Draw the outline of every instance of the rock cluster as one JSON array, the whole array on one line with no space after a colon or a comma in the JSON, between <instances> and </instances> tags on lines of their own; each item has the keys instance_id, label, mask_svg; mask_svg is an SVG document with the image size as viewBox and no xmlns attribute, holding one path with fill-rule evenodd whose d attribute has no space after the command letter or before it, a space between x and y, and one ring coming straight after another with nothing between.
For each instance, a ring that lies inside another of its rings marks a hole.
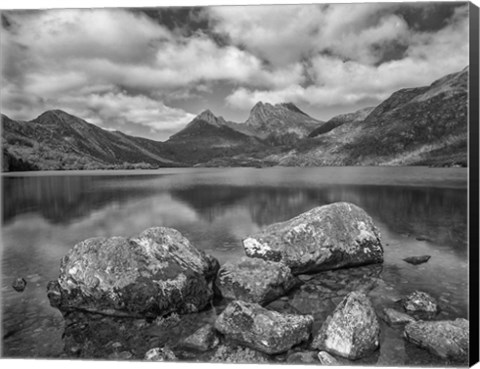
<instances>
[{"instance_id":1,"label":"rock cluster","mask_svg":"<svg viewBox=\"0 0 480 369\"><path fill-rule=\"evenodd\" d=\"M116 360L139 359L158 361L199 359L216 362L263 362L318 363L325 365L341 365L354 360L369 364L380 346L380 324L377 314L393 329L402 332L405 339L443 359L464 362L468 356L469 323L464 319L449 321L424 321L434 317L439 311L438 302L426 292L416 291L404 297L381 279L383 252L379 233L370 217L360 207L347 203L336 203L313 209L286 222L274 224L243 241L247 257L226 263L220 268L217 260L194 247L180 232L169 228L150 228L135 237L92 238L79 243L62 260L59 278L48 285L48 295L51 305L61 310L66 320L65 352L76 357L99 357L100 347L108 348L107 358ZM126 331L132 333L120 340ZM78 346L89 339L84 348Z\"/></svg>"}]
</instances>

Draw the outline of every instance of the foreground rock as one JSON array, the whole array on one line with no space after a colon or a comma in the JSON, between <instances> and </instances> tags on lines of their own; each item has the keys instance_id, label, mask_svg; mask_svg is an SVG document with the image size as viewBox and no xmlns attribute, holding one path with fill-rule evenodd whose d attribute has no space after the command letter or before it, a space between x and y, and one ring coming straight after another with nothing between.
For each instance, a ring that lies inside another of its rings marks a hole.
<instances>
[{"instance_id":1,"label":"foreground rock","mask_svg":"<svg viewBox=\"0 0 480 369\"><path fill-rule=\"evenodd\" d=\"M149 350L145 353L145 355L144 360L151 361L176 361L177 359L176 355L168 348L164 347L165 348L160 348L156 347Z\"/></svg>"},{"instance_id":2,"label":"foreground rock","mask_svg":"<svg viewBox=\"0 0 480 369\"><path fill-rule=\"evenodd\" d=\"M214 328L210 325L205 325L186 338L182 343L182 347L192 350L202 352L207 351L213 348L219 344L219 340L215 333Z\"/></svg>"},{"instance_id":3,"label":"foreground rock","mask_svg":"<svg viewBox=\"0 0 480 369\"><path fill-rule=\"evenodd\" d=\"M321 364L324 365L340 365L339 361L329 354L329 353L325 351L322 351L318 352L318 358Z\"/></svg>"},{"instance_id":4,"label":"foreground rock","mask_svg":"<svg viewBox=\"0 0 480 369\"><path fill-rule=\"evenodd\" d=\"M252 349L247 347L235 346L227 344L223 345L223 344L217 347L215 353L211 357L209 361L211 362L226 363L240 363L263 364L270 362L267 355L261 352Z\"/></svg>"},{"instance_id":5,"label":"foreground rock","mask_svg":"<svg viewBox=\"0 0 480 369\"><path fill-rule=\"evenodd\" d=\"M23 278L18 278L14 280L12 284L13 289L18 292L22 292L25 290L27 283L25 279Z\"/></svg>"},{"instance_id":6,"label":"foreground rock","mask_svg":"<svg viewBox=\"0 0 480 369\"><path fill-rule=\"evenodd\" d=\"M413 256L405 258L403 260L408 263L415 265L419 265L420 264L425 263L432 257L429 255L423 255L421 256Z\"/></svg>"},{"instance_id":7,"label":"foreground rock","mask_svg":"<svg viewBox=\"0 0 480 369\"><path fill-rule=\"evenodd\" d=\"M323 350L348 359L355 360L369 355L379 347L380 325L371 302L365 294L357 292L352 292L344 298L336 308L331 316L327 318L313 342L312 347L316 349Z\"/></svg>"},{"instance_id":8,"label":"foreground rock","mask_svg":"<svg viewBox=\"0 0 480 369\"><path fill-rule=\"evenodd\" d=\"M219 271L216 281L216 285L224 298L235 300L240 300L257 303L264 305L284 295L291 289L300 283L291 273L290 269L283 264L260 259L243 257L239 262L227 263L223 265Z\"/></svg>"},{"instance_id":9,"label":"foreground rock","mask_svg":"<svg viewBox=\"0 0 480 369\"><path fill-rule=\"evenodd\" d=\"M415 319L407 314L403 313L391 308L386 308L384 309L383 310L383 317L386 322L391 325L405 324L408 323L413 322L416 320Z\"/></svg>"},{"instance_id":10,"label":"foreground rock","mask_svg":"<svg viewBox=\"0 0 480 369\"><path fill-rule=\"evenodd\" d=\"M441 358L461 362L468 362L469 334L469 321L464 319L457 319L453 321L433 321L429 322L421 321L411 323L406 326L404 331L404 335L407 340L435 354Z\"/></svg>"},{"instance_id":11,"label":"foreground rock","mask_svg":"<svg viewBox=\"0 0 480 369\"><path fill-rule=\"evenodd\" d=\"M240 301L232 301L225 309L215 322L215 328L223 334L229 339L267 354L274 354L284 352L309 338L313 322L313 317L309 315L303 315L283 314L263 308L257 304Z\"/></svg>"},{"instance_id":12,"label":"foreground rock","mask_svg":"<svg viewBox=\"0 0 480 369\"><path fill-rule=\"evenodd\" d=\"M128 239L122 237L100 238L91 238L77 244L62 260L59 279L48 284L48 295L51 305L63 311L80 310L116 316L153 317L173 312L182 314L196 312L204 308L210 302L213 295L211 284L218 269L218 262L213 258L196 249L181 233L173 229L160 227L147 229L136 237Z\"/></svg>"},{"instance_id":13,"label":"foreground rock","mask_svg":"<svg viewBox=\"0 0 480 369\"><path fill-rule=\"evenodd\" d=\"M437 302L432 296L425 292L419 291L414 291L414 292L402 299L402 305L407 312L415 316L426 319L430 319L438 313L439 309Z\"/></svg>"},{"instance_id":14,"label":"foreground rock","mask_svg":"<svg viewBox=\"0 0 480 369\"><path fill-rule=\"evenodd\" d=\"M260 258L273 261L280 261L290 267L294 274L299 274L351 266L383 262L383 250L380 239L380 235L371 218L365 211L355 205L343 202L339 202L315 208L285 222L273 224L267 227L263 231L244 240L243 243L247 256Z\"/></svg>"},{"instance_id":15,"label":"foreground rock","mask_svg":"<svg viewBox=\"0 0 480 369\"><path fill-rule=\"evenodd\" d=\"M304 351L300 352L295 352L289 355L288 356L286 360L287 363L298 364L309 364L318 363L318 361L317 356L315 351Z\"/></svg>"}]
</instances>

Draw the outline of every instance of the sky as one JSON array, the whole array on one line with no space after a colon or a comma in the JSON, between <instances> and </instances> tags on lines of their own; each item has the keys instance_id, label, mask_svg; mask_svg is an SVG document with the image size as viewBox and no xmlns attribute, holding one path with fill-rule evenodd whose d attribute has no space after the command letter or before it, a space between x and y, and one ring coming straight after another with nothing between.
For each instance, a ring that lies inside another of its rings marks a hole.
<instances>
[{"instance_id":1,"label":"sky","mask_svg":"<svg viewBox=\"0 0 480 369\"><path fill-rule=\"evenodd\" d=\"M273 103L292 102L316 119L327 120L333 116L378 104L398 89L427 85L446 74L456 72L468 65L468 4L461 2L424 2L420 3L375 3L245 6L29 10L2 11L1 48L1 111L12 119L29 120L50 109L60 109L107 129L163 141L180 130L202 111L208 109L225 119L237 122L245 121L251 108L259 101Z\"/></svg>"}]
</instances>

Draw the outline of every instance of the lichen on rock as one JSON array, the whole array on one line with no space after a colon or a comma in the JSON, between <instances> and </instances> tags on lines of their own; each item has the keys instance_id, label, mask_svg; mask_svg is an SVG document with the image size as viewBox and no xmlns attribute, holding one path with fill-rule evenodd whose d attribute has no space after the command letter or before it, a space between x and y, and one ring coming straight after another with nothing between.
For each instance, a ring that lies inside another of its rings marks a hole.
<instances>
[{"instance_id":1,"label":"lichen on rock","mask_svg":"<svg viewBox=\"0 0 480 369\"><path fill-rule=\"evenodd\" d=\"M285 352L292 347L304 341L308 340L311 330L313 322L313 317L309 315L282 314L278 312L269 310L262 307L258 304L241 301L232 301L225 309L215 322L215 328L224 335L228 339L267 354L273 354Z\"/></svg>"},{"instance_id":2,"label":"lichen on rock","mask_svg":"<svg viewBox=\"0 0 480 369\"><path fill-rule=\"evenodd\" d=\"M223 297L232 300L240 300L258 303L263 305L285 294L291 289L301 282L292 275L290 270L286 265L277 262L267 261L257 258L251 258L243 257L238 261L225 263L219 270L215 284L220 291Z\"/></svg>"},{"instance_id":3,"label":"lichen on rock","mask_svg":"<svg viewBox=\"0 0 480 369\"><path fill-rule=\"evenodd\" d=\"M465 319L457 319L453 321L421 321L413 322L407 325L404 330L404 335L407 340L425 349L442 358L464 363L468 361L469 345L469 321Z\"/></svg>"},{"instance_id":4,"label":"lichen on rock","mask_svg":"<svg viewBox=\"0 0 480 369\"><path fill-rule=\"evenodd\" d=\"M383 262L383 249L380 238L380 234L371 217L363 210L356 205L344 202L339 202L315 208L286 221L268 226L260 232L245 239L243 243L247 256L274 261L279 261L289 266L294 274L307 273L352 266Z\"/></svg>"},{"instance_id":5,"label":"lichen on rock","mask_svg":"<svg viewBox=\"0 0 480 369\"><path fill-rule=\"evenodd\" d=\"M357 292L351 292L340 302L332 314L326 319L312 344L312 348L326 351L345 358L353 360L359 359L367 356L374 352L379 346L380 334L380 325L372 304L370 300L365 294Z\"/></svg>"},{"instance_id":6,"label":"lichen on rock","mask_svg":"<svg viewBox=\"0 0 480 369\"><path fill-rule=\"evenodd\" d=\"M218 261L197 249L179 232L170 228L159 227L148 229L133 238L116 237L106 238L91 238L77 244L62 260L58 280L50 282L47 289L51 305L63 311L75 309L117 316L147 316L154 317L174 312L183 314L199 311L209 304L213 295L211 284L218 269Z\"/></svg>"}]
</instances>

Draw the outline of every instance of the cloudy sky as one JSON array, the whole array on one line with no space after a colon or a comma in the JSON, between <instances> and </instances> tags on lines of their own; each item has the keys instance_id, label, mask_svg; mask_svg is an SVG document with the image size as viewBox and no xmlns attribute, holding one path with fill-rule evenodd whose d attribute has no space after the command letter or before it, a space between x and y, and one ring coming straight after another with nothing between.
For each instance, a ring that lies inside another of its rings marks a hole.
<instances>
[{"instance_id":1,"label":"cloudy sky","mask_svg":"<svg viewBox=\"0 0 480 369\"><path fill-rule=\"evenodd\" d=\"M36 11L2 11L2 89L1 93L2 112L15 119L28 120L49 109L61 109L108 129L117 129L129 134L164 140L187 124L197 114L207 108L229 120L241 122L247 118L249 110L258 101L275 103L291 101L315 118L326 120L335 115L375 105L400 88L425 85L446 74L458 71L468 65L468 6L463 2L445 3L386 3L261 6L238 6L173 8L44 10Z\"/></svg>"}]
</instances>

